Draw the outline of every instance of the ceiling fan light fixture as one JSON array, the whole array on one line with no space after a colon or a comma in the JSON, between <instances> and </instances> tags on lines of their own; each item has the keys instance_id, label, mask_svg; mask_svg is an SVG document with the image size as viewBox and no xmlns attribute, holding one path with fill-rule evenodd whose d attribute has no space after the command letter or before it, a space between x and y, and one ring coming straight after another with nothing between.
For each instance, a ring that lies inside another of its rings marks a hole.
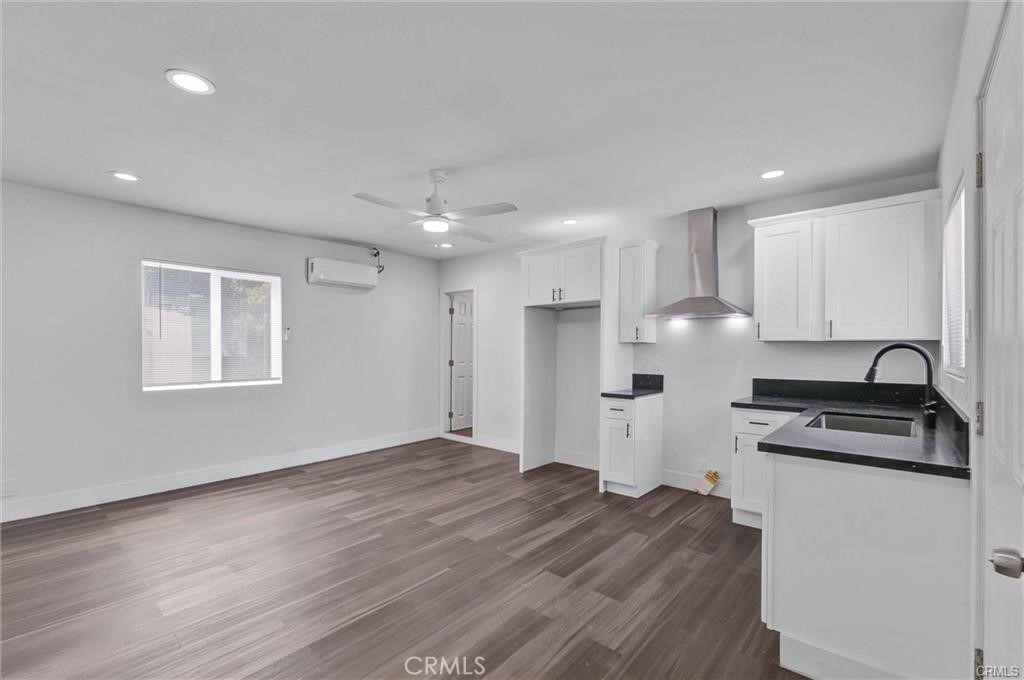
<instances>
[{"instance_id":1,"label":"ceiling fan light fixture","mask_svg":"<svg viewBox=\"0 0 1024 680\"><path fill-rule=\"evenodd\" d=\"M424 220L421 227L426 231L434 233L443 233L449 231L449 224L446 219L433 217Z\"/></svg>"},{"instance_id":2,"label":"ceiling fan light fixture","mask_svg":"<svg viewBox=\"0 0 1024 680\"><path fill-rule=\"evenodd\" d=\"M191 94L202 95L207 95L211 94L215 91L215 87L212 81L199 74L181 69L172 68L165 71L165 77L172 85Z\"/></svg>"}]
</instances>

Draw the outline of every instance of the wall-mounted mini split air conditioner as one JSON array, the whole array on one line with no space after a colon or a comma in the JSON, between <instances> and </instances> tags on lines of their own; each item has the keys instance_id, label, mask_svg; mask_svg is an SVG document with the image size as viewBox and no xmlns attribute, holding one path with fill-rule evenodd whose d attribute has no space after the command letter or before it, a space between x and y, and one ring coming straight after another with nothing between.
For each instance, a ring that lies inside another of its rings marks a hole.
<instances>
[{"instance_id":1,"label":"wall-mounted mini split air conditioner","mask_svg":"<svg viewBox=\"0 0 1024 680\"><path fill-rule=\"evenodd\" d=\"M378 283L378 267L373 265L366 265L349 262L316 257L307 258L307 283L314 285L322 285L352 287L366 289L374 288Z\"/></svg>"}]
</instances>

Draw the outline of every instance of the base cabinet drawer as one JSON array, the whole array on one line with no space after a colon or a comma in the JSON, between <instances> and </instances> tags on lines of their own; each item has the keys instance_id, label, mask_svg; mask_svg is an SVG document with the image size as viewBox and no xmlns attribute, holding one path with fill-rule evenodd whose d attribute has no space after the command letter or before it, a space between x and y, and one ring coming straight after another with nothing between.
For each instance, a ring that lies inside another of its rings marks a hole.
<instances>
[{"instance_id":1,"label":"base cabinet drawer","mask_svg":"<svg viewBox=\"0 0 1024 680\"><path fill-rule=\"evenodd\" d=\"M743 409L733 409L732 416L732 433L751 434L765 436L795 417L796 413L792 412L770 411L762 411Z\"/></svg>"},{"instance_id":2,"label":"base cabinet drawer","mask_svg":"<svg viewBox=\"0 0 1024 680\"><path fill-rule=\"evenodd\" d=\"M619 399L603 398L601 401L601 418L624 419L633 420L635 406L634 401L629 399Z\"/></svg>"}]
</instances>

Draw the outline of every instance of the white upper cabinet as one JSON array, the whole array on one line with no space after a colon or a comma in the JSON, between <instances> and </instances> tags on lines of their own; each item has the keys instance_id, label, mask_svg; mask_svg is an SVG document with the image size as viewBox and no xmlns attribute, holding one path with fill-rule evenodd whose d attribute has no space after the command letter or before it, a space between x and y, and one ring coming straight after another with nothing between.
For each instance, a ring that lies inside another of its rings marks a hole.
<instances>
[{"instance_id":1,"label":"white upper cabinet","mask_svg":"<svg viewBox=\"0 0 1024 680\"><path fill-rule=\"evenodd\" d=\"M934 340L940 339L941 273L940 250L941 233L937 189L831 208L749 221L755 228L755 333L758 340Z\"/></svg>"},{"instance_id":2,"label":"white upper cabinet","mask_svg":"<svg viewBox=\"0 0 1024 680\"><path fill-rule=\"evenodd\" d=\"M567 303L596 302L601 299L601 243L592 242L580 245L572 245L556 249L523 254L523 274L525 293L525 306L560 306Z\"/></svg>"},{"instance_id":3,"label":"white upper cabinet","mask_svg":"<svg viewBox=\"0 0 1024 680\"><path fill-rule=\"evenodd\" d=\"M755 298L754 307L756 340L812 340L820 326L815 324L816 311L814 303L820 300L814 275L815 220L799 220L758 228L755 232Z\"/></svg>"},{"instance_id":4,"label":"white upper cabinet","mask_svg":"<svg viewBox=\"0 0 1024 680\"><path fill-rule=\"evenodd\" d=\"M657 320L644 316L656 308L656 263L658 244L650 240L625 246L619 249L619 341L625 343L652 343L656 341Z\"/></svg>"},{"instance_id":5,"label":"white upper cabinet","mask_svg":"<svg viewBox=\"0 0 1024 680\"><path fill-rule=\"evenodd\" d=\"M562 279L561 272L562 258L558 252L538 254L523 258L524 285L526 292L526 305L533 305L549 304L557 301L558 289L561 285Z\"/></svg>"},{"instance_id":6,"label":"white upper cabinet","mask_svg":"<svg viewBox=\"0 0 1024 680\"><path fill-rule=\"evenodd\" d=\"M847 213L827 218L825 226L825 309L827 338L833 340L876 340L939 339L938 312L940 304L940 265L926 234L926 205L922 202Z\"/></svg>"}]
</instances>

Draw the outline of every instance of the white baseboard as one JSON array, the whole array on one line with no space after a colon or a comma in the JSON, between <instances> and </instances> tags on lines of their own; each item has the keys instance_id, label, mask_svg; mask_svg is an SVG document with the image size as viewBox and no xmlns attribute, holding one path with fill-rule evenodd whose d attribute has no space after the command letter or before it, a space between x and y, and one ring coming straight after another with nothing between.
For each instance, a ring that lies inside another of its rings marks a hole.
<instances>
[{"instance_id":1,"label":"white baseboard","mask_svg":"<svg viewBox=\"0 0 1024 680\"><path fill-rule=\"evenodd\" d=\"M562 449L558 449L555 453L555 462L596 471L598 470L598 459L596 454L585 454L573 452Z\"/></svg>"},{"instance_id":2,"label":"white baseboard","mask_svg":"<svg viewBox=\"0 0 1024 680\"><path fill-rule=\"evenodd\" d=\"M673 470L662 469L662 484L690 491L694 490L703 475L682 472ZM711 495L726 498L731 498L731 482L724 480L718 483L712 490Z\"/></svg>"},{"instance_id":3,"label":"white baseboard","mask_svg":"<svg viewBox=\"0 0 1024 680\"><path fill-rule=\"evenodd\" d=\"M902 677L867 665L836 653L812 646L784 635L780 635L780 666L810 678L821 680L841 679L846 680L882 680Z\"/></svg>"},{"instance_id":4,"label":"white baseboard","mask_svg":"<svg viewBox=\"0 0 1024 680\"><path fill-rule=\"evenodd\" d=\"M183 488L354 455L435 438L440 435L440 428L433 427L324 447L298 451L144 478L26 498L9 497L4 499L2 505L2 518L3 522L32 517Z\"/></svg>"},{"instance_id":5,"label":"white baseboard","mask_svg":"<svg viewBox=\"0 0 1024 680\"><path fill-rule=\"evenodd\" d=\"M732 519L733 523L758 529L762 529L763 521L762 514L740 509L732 508Z\"/></svg>"},{"instance_id":6,"label":"white baseboard","mask_svg":"<svg viewBox=\"0 0 1024 680\"><path fill-rule=\"evenodd\" d=\"M473 443L475 445L515 454L521 455L522 446L520 441L499 437L474 433Z\"/></svg>"}]
</instances>

